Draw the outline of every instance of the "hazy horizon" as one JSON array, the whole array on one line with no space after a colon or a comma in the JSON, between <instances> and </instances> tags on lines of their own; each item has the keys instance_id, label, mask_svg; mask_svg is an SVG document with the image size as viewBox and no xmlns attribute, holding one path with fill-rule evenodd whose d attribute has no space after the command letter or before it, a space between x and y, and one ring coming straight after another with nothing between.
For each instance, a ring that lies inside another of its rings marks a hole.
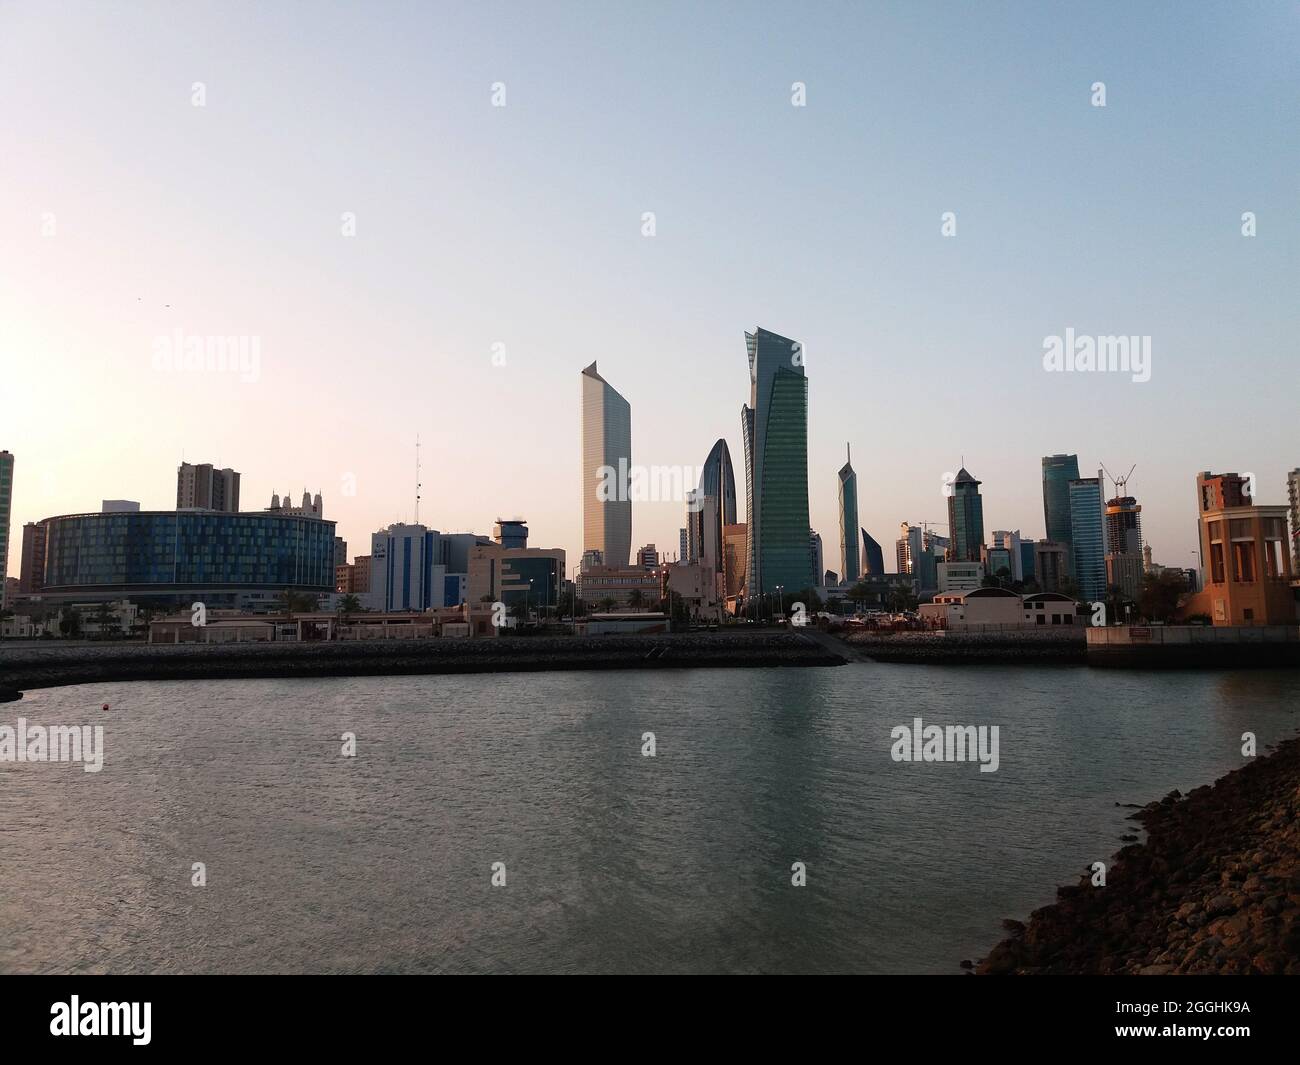
<instances>
[{"instance_id":1,"label":"hazy horizon","mask_svg":"<svg viewBox=\"0 0 1300 1065\"><path fill-rule=\"evenodd\" d=\"M862 525L880 542L890 571L899 522L947 522L942 476L963 464L982 484L985 526L1042 538L1041 456L1076 452L1082 476L1127 471L1157 563L1194 566L1197 472L1254 472L1263 504L1286 502L1285 471L1300 465L1296 402L1300 41L1300 5L898 5L666 5L637 13L592 4L344 7L0 3L0 89L10 106L0 133L0 362L5 399L0 445L16 456L8 574L19 574L22 524L121 498L171 510L181 458L239 469L243 510L266 508L273 493L319 493L351 556L368 553L371 531L413 518L416 434L423 446L421 521L437 529L490 534L496 517L526 517L532 546L565 548L571 570L581 554L580 373L590 362L631 403L633 464L700 467L716 439L727 439L744 503L740 410L749 392L744 333L758 325L803 342L809 383L809 496L826 568L839 571L836 474L851 443ZM1046 372L1043 341L1066 334L1151 336L1151 376ZM258 374L157 370L157 338L180 335L258 337ZM683 504L634 504L632 542L676 554ZM1254 212L1258 235L1242 236L1242 213ZM941 234L944 212L956 212L956 235Z\"/></svg>"}]
</instances>

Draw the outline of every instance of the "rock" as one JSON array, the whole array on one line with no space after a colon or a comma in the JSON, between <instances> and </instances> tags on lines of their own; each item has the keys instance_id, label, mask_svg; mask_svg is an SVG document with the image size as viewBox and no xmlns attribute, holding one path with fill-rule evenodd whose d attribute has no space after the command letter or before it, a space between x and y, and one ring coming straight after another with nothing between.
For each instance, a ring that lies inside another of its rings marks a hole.
<instances>
[{"instance_id":1,"label":"rock","mask_svg":"<svg viewBox=\"0 0 1300 1065\"><path fill-rule=\"evenodd\" d=\"M1205 905L1204 910L1207 916L1212 917L1234 913L1238 907L1229 895L1219 894L1210 899Z\"/></svg>"},{"instance_id":2,"label":"rock","mask_svg":"<svg viewBox=\"0 0 1300 1065\"><path fill-rule=\"evenodd\" d=\"M1167 975L1173 972L1176 966L1172 964L1152 964L1139 969L1137 975L1144 976L1160 976Z\"/></svg>"}]
</instances>

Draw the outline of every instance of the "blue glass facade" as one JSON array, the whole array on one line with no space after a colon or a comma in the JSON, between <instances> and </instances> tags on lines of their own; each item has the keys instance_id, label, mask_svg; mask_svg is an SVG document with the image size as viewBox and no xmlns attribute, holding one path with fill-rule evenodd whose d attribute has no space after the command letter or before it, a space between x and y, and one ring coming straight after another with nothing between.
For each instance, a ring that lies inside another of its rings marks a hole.
<instances>
[{"instance_id":1,"label":"blue glass facade","mask_svg":"<svg viewBox=\"0 0 1300 1065\"><path fill-rule=\"evenodd\" d=\"M1080 477L1077 456L1072 454L1060 454L1042 457L1042 484L1044 508L1045 534L1047 540L1060 543L1070 543L1071 532L1070 482Z\"/></svg>"},{"instance_id":2,"label":"blue glass facade","mask_svg":"<svg viewBox=\"0 0 1300 1065\"><path fill-rule=\"evenodd\" d=\"M1072 552L1075 581L1084 600L1093 602L1105 599L1106 577L1103 526L1102 491L1100 478L1081 478L1069 482Z\"/></svg>"},{"instance_id":3,"label":"blue glass facade","mask_svg":"<svg viewBox=\"0 0 1300 1065\"><path fill-rule=\"evenodd\" d=\"M71 515L46 519L47 540L45 586L47 592L109 590L162 592L168 589L228 588L331 592L334 586L334 522L259 512L170 511Z\"/></svg>"}]
</instances>

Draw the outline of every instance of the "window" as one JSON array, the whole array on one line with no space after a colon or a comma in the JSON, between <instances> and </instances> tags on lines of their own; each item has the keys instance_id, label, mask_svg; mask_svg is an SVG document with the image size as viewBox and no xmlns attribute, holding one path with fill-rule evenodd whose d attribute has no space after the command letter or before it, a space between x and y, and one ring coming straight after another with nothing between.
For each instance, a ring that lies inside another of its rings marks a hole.
<instances>
[{"instance_id":1,"label":"window","mask_svg":"<svg viewBox=\"0 0 1300 1065\"><path fill-rule=\"evenodd\" d=\"M1232 545L1233 569L1233 580L1246 583L1255 582L1254 549L1253 541L1234 541Z\"/></svg>"},{"instance_id":2,"label":"window","mask_svg":"<svg viewBox=\"0 0 1300 1065\"><path fill-rule=\"evenodd\" d=\"M1210 583L1221 584L1225 582L1224 550L1222 543L1211 543L1210 548Z\"/></svg>"}]
</instances>

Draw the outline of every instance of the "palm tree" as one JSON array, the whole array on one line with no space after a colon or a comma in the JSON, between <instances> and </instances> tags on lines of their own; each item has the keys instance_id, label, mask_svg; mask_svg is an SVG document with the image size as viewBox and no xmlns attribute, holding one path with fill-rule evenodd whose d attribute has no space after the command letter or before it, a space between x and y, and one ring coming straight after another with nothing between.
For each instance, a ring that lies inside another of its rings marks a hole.
<instances>
[{"instance_id":1,"label":"palm tree","mask_svg":"<svg viewBox=\"0 0 1300 1065\"><path fill-rule=\"evenodd\" d=\"M629 595L629 606L634 609L642 607L644 600L643 591L639 588L634 588Z\"/></svg>"},{"instance_id":2,"label":"palm tree","mask_svg":"<svg viewBox=\"0 0 1300 1065\"><path fill-rule=\"evenodd\" d=\"M358 612L362 609L359 598L353 594L346 594L340 600L338 606L338 612L343 620L346 622L351 614Z\"/></svg>"}]
</instances>

